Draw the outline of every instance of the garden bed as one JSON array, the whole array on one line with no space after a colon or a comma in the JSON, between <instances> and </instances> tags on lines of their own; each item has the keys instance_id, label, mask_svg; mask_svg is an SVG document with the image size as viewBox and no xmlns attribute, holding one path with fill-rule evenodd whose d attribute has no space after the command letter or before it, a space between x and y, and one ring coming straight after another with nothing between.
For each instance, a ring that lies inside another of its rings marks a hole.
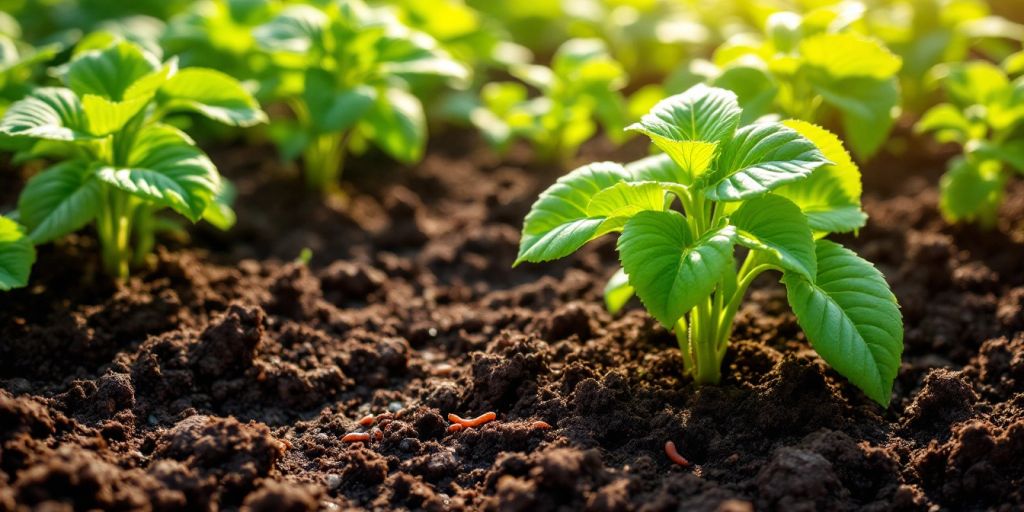
<instances>
[{"instance_id":1,"label":"garden bed","mask_svg":"<svg viewBox=\"0 0 1024 512\"><path fill-rule=\"evenodd\" d=\"M500 160L467 134L450 134L410 173L384 161L362 160L350 164L351 200L316 201L267 148L238 147L209 153L239 188L239 224L227 234L198 226L192 244L159 251L152 269L115 288L98 271L93 238L85 234L40 250L40 271L30 288L0 295L0 511L56 500L83 510L201 510L247 506L254 510L393 508L437 510L897 510L1019 508L1024 502L1024 182L1012 183L996 230L949 226L938 216L936 184L947 154L914 141L915 153L936 155L916 162L888 154L865 166L867 229L842 241L882 269L903 307L907 343L892 405L885 411L826 366L808 346L774 277L760 278L740 312L720 385L694 389L684 377L677 341L635 303L614 317L602 305L602 286L616 267L612 241L602 241L561 262L513 268L522 218L535 198L561 171L532 164L525 150ZM643 143L613 152L597 141L586 148L581 162L642 157ZM452 434L446 415L472 416L495 411L498 421ZM369 443L342 443L367 413L377 415ZM675 465L662 449L670 439L692 466ZM313 253L309 265L293 261L307 246Z\"/></svg>"}]
</instances>

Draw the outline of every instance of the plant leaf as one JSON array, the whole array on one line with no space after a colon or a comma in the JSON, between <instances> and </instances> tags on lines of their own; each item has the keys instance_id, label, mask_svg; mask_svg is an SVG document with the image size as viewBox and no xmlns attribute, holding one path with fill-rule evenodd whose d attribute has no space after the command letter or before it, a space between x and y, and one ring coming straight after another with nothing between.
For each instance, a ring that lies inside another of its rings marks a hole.
<instances>
[{"instance_id":1,"label":"plant leaf","mask_svg":"<svg viewBox=\"0 0 1024 512\"><path fill-rule=\"evenodd\" d=\"M98 213L101 205L100 183L94 178L94 173L86 162L79 160L72 160L60 163L45 170L29 179L18 200L19 219L29 231L29 236L33 243L39 244L51 241L81 228L93 220Z\"/></svg>"},{"instance_id":2,"label":"plant leaf","mask_svg":"<svg viewBox=\"0 0 1024 512\"><path fill-rule=\"evenodd\" d=\"M855 231L865 225L867 217L861 209L861 173L838 137L827 130L811 123L795 120L787 120L782 123L797 131L816 145L825 157L833 163L816 168L807 179L787 184L773 190L773 193L787 198L799 206L807 218L811 229L820 234Z\"/></svg>"},{"instance_id":3,"label":"plant leaf","mask_svg":"<svg viewBox=\"0 0 1024 512\"><path fill-rule=\"evenodd\" d=\"M817 278L813 282L798 274L786 273L783 278L790 304L811 345L828 364L878 403L887 406L890 400L893 382L898 372L903 345L903 323L897 302L880 272L871 264L847 249L827 240L819 240L816 245L818 268Z\"/></svg>"},{"instance_id":4,"label":"plant leaf","mask_svg":"<svg viewBox=\"0 0 1024 512\"><path fill-rule=\"evenodd\" d=\"M1007 173L1002 172L1001 166L998 162L986 161L974 164L959 156L951 161L949 169L940 180L940 211L950 222L969 221L977 221L989 227L995 223L999 207L1003 200Z\"/></svg>"},{"instance_id":5,"label":"plant leaf","mask_svg":"<svg viewBox=\"0 0 1024 512\"><path fill-rule=\"evenodd\" d=\"M187 68L180 71L163 83L158 92L158 100L172 110L185 110L195 112L215 121L232 126L247 127L267 121L267 117L251 94L234 78L219 71L203 68Z\"/></svg>"},{"instance_id":6,"label":"plant leaf","mask_svg":"<svg viewBox=\"0 0 1024 512\"><path fill-rule=\"evenodd\" d=\"M364 85L342 90L336 89L334 77L325 71L318 69L309 69L306 74L303 96L308 107L310 117L318 130L325 133L341 132L347 130L354 125L369 112L377 98L377 89Z\"/></svg>"},{"instance_id":7,"label":"plant leaf","mask_svg":"<svg viewBox=\"0 0 1024 512\"><path fill-rule=\"evenodd\" d=\"M397 160L407 163L415 162L421 159L425 148L427 134L426 122L422 104L414 95L402 89L392 87L387 90L367 113L365 126L369 132L368 137L375 142L377 146Z\"/></svg>"},{"instance_id":8,"label":"plant leaf","mask_svg":"<svg viewBox=\"0 0 1024 512\"><path fill-rule=\"evenodd\" d=\"M68 65L64 79L69 88L79 96L93 95L116 102L126 99L129 88L137 81L161 69L160 63L152 56L142 50L136 45L126 41L121 41L101 50L93 50L80 54ZM145 95L140 93L136 97Z\"/></svg>"},{"instance_id":9,"label":"plant leaf","mask_svg":"<svg viewBox=\"0 0 1024 512\"><path fill-rule=\"evenodd\" d=\"M634 181L654 181L672 183L683 183L687 178L682 169L669 155L663 153L654 155L626 164L625 168Z\"/></svg>"},{"instance_id":10,"label":"plant leaf","mask_svg":"<svg viewBox=\"0 0 1024 512\"><path fill-rule=\"evenodd\" d=\"M91 138L86 132L86 121L82 104L72 91L65 88L44 87L36 89L25 98L13 104L8 108L0 122L0 134L9 136L61 141L71 141Z\"/></svg>"},{"instance_id":11,"label":"plant leaf","mask_svg":"<svg viewBox=\"0 0 1024 512\"><path fill-rule=\"evenodd\" d=\"M627 179L627 172L621 165L609 162L591 164L577 169L564 176L540 195L525 218L518 255L514 265L524 262L543 262L567 256L597 236L605 217L590 217L587 210L593 197L599 192Z\"/></svg>"},{"instance_id":12,"label":"plant leaf","mask_svg":"<svg viewBox=\"0 0 1024 512\"><path fill-rule=\"evenodd\" d=\"M825 101L839 109L842 113L841 119L845 136L854 152L861 158L865 159L874 155L888 138L897 115L900 102L899 85L897 79L881 80L870 78L849 78L834 82L817 82L815 88Z\"/></svg>"},{"instance_id":13,"label":"plant leaf","mask_svg":"<svg viewBox=\"0 0 1024 512\"><path fill-rule=\"evenodd\" d=\"M702 300L706 299L713 291L725 265L733 265L733 248L736 235L734 226L727 226L710 232L699 239L695 239L683 216L676 211L644 211L629 219L618 242L618 249L623 269L629 276L629 281L649 312L668 329L672 329L677 321Z\"/></svg>"},{"instance_id":14,"label":"plant leaf","mask_svg":"<svg viewBox=\"0 0 1024 512\"><path fill-rule=\"evenodd\" d=\"M718 201L737 201L762 194L781 185L805 178L816 169L829 162L815 145L796 131L778 123L758 123L741 128L723 149L717 168L706 176L707 184L704 188L708 198Z\"/></svg>"},{"instance_id":15,"label":"plant leaf","mask_svg":"<svg viewBox=\"0 0 1024 512\"><path fill-rule=\"evenodd\" d=\"M129 157L128 166L124 168L110 167L99 168L96 175L99 180L158 205L169 207L194 222L199 220L220 190L220 178L214 165L187 135L168 125L154 124L141 131Z\"/></svg>"},{"instance_id":16,"label":"plant leaf","mask_svg":"<svg viewBox=\"0 0 1024 512\"><path fill-rule=\"evenodd\" d=\"M0 290L5 291L26 286L30 275L31 268L36 258L35 248L22 227L12 220L0 215Z\"/></svg>"},{"instance_id":17,"label":"plant leaf","mask_svg":"<svg viewBox=\"0 0 1024 512\"><path fill-rule=\"evenodd\" d=\"M627 130L640 132L650 137L653 143L668 155L684 169L690 169L693 159L688 156L694 149L692 142L720 144L729 139L737 129L741 114L736 95L730 91L698 84L683 93L672 96L661 101L647 114L642 117L640 122L629 126ZM697 153L706 153L706 147Z\"/></svg>"},{"instance_id":18,"label":"plant leaf","mask_svg":"<svg viewBox=\"0 0 1024 512\"><path fill-rule=\"evenodd\" d=\"M635 294L635 290L629 283L629 277L621 267L617 272L610 278L605 287L603 292L606 308L613 315L619 312Z\"/></svg>"},{"instance_id":19,"label":"plant leaf","mask_svg":"<svg viewBox=\"0 0 1024 512\"><path fill-rule=\"evenodd\" d=\"M289 7L283 11L274 19L256 28L253 34L258 43L266 49L283 51L291 53L302 54L308 53L317 42L330 20L326 14L321 10L309 5L298 4Z\"/></svg>"},{"instance_id":20,"label":"plant leaf","mask_svg":"<svg viewBox=\"0 0 1024 512\"><path fill-rule=\"evenodd\" d=\"M824 33L805 38L800 44L800 53L807 65L819 68L835 79L855 77L865 77L883 81L892 78L899 72L902 65L901 58L892 53L880 42L871 38L850 32L842 33Z\"/></svg>"},{"instance_id":21,"label":"plant leaf","mask_svg":"<svg viewBox=\"0 0 1024 512\"><path fill-rule=\"evenodd\" d=\"M648 210L661 211L665 206L665 189L657 182L630 182L622 181L594 194L587 208L587 216L612 218L631 216L639 212Z\"/></svg>"},{"instance_id":22,"label":"plant leaf","mask_svg":"<svg viewBox=\"0 0 1024 512\"><path fill-rule=\"evenodd\" d=\"M797 205L785 198L774 194L767 194L744 202L731 217L731 222L737 229L737 240L742 244L752 249L767 251L774 255L784 269L798 273L813 281L817 272L814 239L806 218Z\"/></svg>"}]
</instances>

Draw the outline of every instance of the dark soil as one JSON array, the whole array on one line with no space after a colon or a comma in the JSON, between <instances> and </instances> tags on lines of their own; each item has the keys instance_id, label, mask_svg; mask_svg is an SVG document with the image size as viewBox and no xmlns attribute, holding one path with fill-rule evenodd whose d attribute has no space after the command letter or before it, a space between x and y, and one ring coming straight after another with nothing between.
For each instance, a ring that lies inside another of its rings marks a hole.
<instances>
[{"instance_id":1,"label":"dark soil","mask_svg":"<svg viewBox=\"0 0 1024 512\"><path fill-rule=\"evenodd\" d=\"M997 230L947 226L938 215L935 183L947 152L913 143L915 153L939 155L922 161L889 155L865 168L870 226L846 242L882 269L904 307L907 347L892 406L884 411L832 371L810 350L773 276L757 282L740 314L722 385L695 389L684 377L674 337L655 324L636 303L616 317L603 310L600 290L615 267L612 240L602 241L561 262L512 268L522 217L536 196L560 171L529 164L526 152L499 160L464 134L449 134L418 168L406 173L383 161L357 159L348 170L355 182L350 202L317 201L267 147L212 151L221 168L238 183L240 224L228 234L197 226L190 242L168 240L147 270L119 288L98 276L94 240L86 234L43 249L32 288L0 296L0 510L222 510L284 511L358 509L467 510L1024 510L1024 182L1013 183ZM499 419L480 428L448 433L447 413L472 416L494 410ZM596 142L584 158L626 160L644 152L640 143L614 153ZM662 449L670 439L693 466L674 466ZM342 443L344 433L371 431L370 443ZM292 262L306 246L314 252L310 265ZM378 415L372 428L356 423L366 413Z\"/></svg>"}]
</instances>

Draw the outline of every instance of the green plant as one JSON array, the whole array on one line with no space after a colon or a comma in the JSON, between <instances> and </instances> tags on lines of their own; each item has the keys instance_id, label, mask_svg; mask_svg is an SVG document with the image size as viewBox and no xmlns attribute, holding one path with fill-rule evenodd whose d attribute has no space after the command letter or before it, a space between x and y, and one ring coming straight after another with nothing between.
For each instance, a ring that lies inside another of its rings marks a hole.
<instances>
[{"instance_id":1,"label":"green plant","mask_svg":"<svg viewBox=\"0 0 1024 512\"><path fill-rule=\"evenodd\" d=\"M26 286L32 266L36 257L35 249L22 227L12 220L6 217L0 216L0 291L7 291L11 289Z\"/></svg>"},{"instance_id":2,"label":"green plant","mask_svg":"<svg viewBox=\"0 0 1024 512\"><path fill-rule=\"evenodd\" d=\"M612 163L591 164L572 172L542 193L525 220L517 263L546 261L567 256L592 239L619 231L617 248L623 271L609 285L606 300L615 309L635 292L653 317L677 335L685 367L697 383L714 383L720 380L720 367L731 336L734 317L753 278L770 269L781 272L791 306L813 347L829 364L877 402L887 405L901 358L903 329L898 305L881 274L871 264L836 243L823 239L828 233L854 231L864 224L866 217L860 208L860 173L836 136L821 128L803 121L763 122L740 127L741 112L735 94L726 90L698 85L683 93L665 99L629 129L646 134L665 153L625 166ZM736 245L746 247L746 256L737 269L734 251Z\"/></svg>"},{"instance_id":3,"label":"green plant","mask_svg":"<svg viewBox=\"0 0 1024 512\"><path fill-rule=\"evenodd\" d=\"M531 142L536 148L541 158L550 161L565 162L575 155L580 145L595 134L598 126L595 118L600 121L607 134L615 140L619 140L627 118L625 102L620 90L627 84L626 72L608 53L604 43L596 39L574 39L563 44L554 55L551 68L538 65L512 66L510 72L526 84L515 82L492 82L485 85L481 92L482 104L471 113L470 120L482 131L489 143L503 151L513 139L522 138ZM540 95L530 99L527 85L539 90Z\"/></svg>"},{"instance_id":4,"label":"green plant","mask_svg":"<svg viewBox=\"0 0 1024 512\"><path fill-rule=\"evenodd\" d=\"M167 207L194 222L205 219L225 229L233 219L229 206L217 201L228 190L212 162L185 133L160 121L171 112L192 112L226 124L246 126L265 121L265 116L253 98L234 79L215 70L200 68L177 69L175 60L163 64L132 43L121 41L101 50L90 50L76 56L62 71L65 87L41 87L12 105L0 121L0 136L37 143L44 148L36 153L62 160L31 178L18 199L18 217L35 245L51 241L93 223L98 235L104 269L115 278L126 279L131 265L140 263L152 249L159 219L154 214Z\"/></svg>"},{"instance_id":5,"label":"green plant","mask_svg":"<svg viewBox=\"0 0 1024 512\"><path fill-rule=\"evenodd\" d=\"M274 97L286 99L296 117L296 124L277 119L274 124L284 155L289 158L302 154L307 181L313 188L327 191L336 190L345 154L351 149L359 149L369 141L397 160L410 164L421 159L426 143L427 129L422 102L411 92L410 80L426 76L442 77L457 82L468 78L468 70L441 49L432 37L404 26L388 10L370 7L359 1L330 2L321 9L306 5L288 7L272 20L256 29L255 38L266 50L286 55L277 59L280 84Z\"/></svg>"},{"instance_id":6,"label":"green plant","mask_svg":"<svg viewBox=\"0 0 1024 512\"><path fill-rule=\"evenodd\" d=\"M845 136L854 152L861 158L868 158L875 154L887 139L898 113L900 94L898 75L902 61L877 40L847 29L859 18L837 9L819 9L802 16L789 12L778 12L769 17L762 38L741 34L732 38L715 51L712 65L685 71L682 82L702 80L712 85L735 90L744 109L744 121L751 121L767 114L780 113L784 116L819 123L830 120L830 116L838 115ZM685 77L693 73L699 76Z\"/></svg>"},{"instance_id":7,"label":"green plant","mask_svg":"<svg viewBox=\"0 0 1024 512\"><path fill-rule=\"evenodd\" d=\"M54 57L60 49L60 45L54 44L36 48L21 40L21 29L17 21L0 11L0 114L2 114L9 104L24 96L31 88L38 76L41 65Z\"/></svg>"},{"instance_id":8,"label":"green plant","mask_svg":"<svg viewBox=\"0 0 1024 512\"><path fill-rule=\"evenodd\" d=\"M1011 79L1006 70L985 61L972 61L944 66L939 79L950 103L942 103L927 111L915 127L919 133L931 132L939 142L960 144L963 154L952 160L940 184L940 211L950 222L976 221L985 226L995 224L998 209L1003 200L1005 184L1013 170L1024 174L1024 78ZM1005 62L1013 70L1019 59L1012 57ZM1024 69L1014 69L1018 73Z\"/></svg>"}]
</instances>

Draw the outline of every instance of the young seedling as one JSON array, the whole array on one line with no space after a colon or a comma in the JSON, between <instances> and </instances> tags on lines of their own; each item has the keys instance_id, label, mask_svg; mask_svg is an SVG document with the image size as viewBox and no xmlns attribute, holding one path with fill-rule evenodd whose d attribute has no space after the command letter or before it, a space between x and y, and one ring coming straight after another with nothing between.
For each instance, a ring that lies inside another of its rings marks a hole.
<instances>
[{"instance_id":1,"label":"young seedling","mask_svg":"<svg viewBox=\"0 0 1024 512\"><path fill-rule=\"evenodd\" d=\"M940 183L940 210L949 222L977 222L989 228L995 223L999 207L1003 201L1005 184L1013 171L1024 174L1024 109L1021 99L1024 94L1024 78L1010 79L1006 70L983 60L945 66L940 81L950 102L937 105L926 112L915 128L919 132L931 132L939 142L959 144L962 148L962 154L952 160ZM1016 69L1017 56L1013 56L1003 63L1017 73L1023 72L1024 68Z\"/></svg>"},{"instance_id":2,"label":"young seedling","mask_svg":"<svg viewBox=\"0 0 1024 512\"><path fill-rule=\"evenodd\" d=\"M193 112L228 125L247 126L264 121L265 116L249 93L235 80L215 70L200 68L177 69L175 60L162 64L133 43L121 41L101 50L92 50L79 54L62 71L65 87L41 87L10 107L0 122L0 136L37 143L36 155L46 155L60 161L29 180L18 201L19 221L27 227L29 239L36 244L47 243L92 223L98 235L103 267L110 275L125 280L132 264L139 264L152 249L159 222L156 212L168 208L195 222L203 218L225 229L234 217L229 207L219 200L228 192L215 166L185 133L161 121L171 112Z\"/></svg>"},{"instance_id":3,"label":"young seedling","mask_svg":"<svg viewBox=\"0 0 1024 512\"><path fill-rule=\"evenodd\" d=\"M397 160L407 163L417 162L423 155L427 134L423 105L411 91L410 80L425 77L439 77L458 82L469 77L466 68L452 59L431 36L413 30L402 24L387 10L369 7L360 1L333 2L321 9L307 5L291 6L255 31L256 40L269 52L274 52L280 83L274 96L287 100L295 116L295 124L279 120L274 123L286 159L302 154L307 181L312 188L323 191L336 191L346 152L364 147L368 140Z\"/></svg>"},{"instance_id":4,"label":"young seedling","mask_svg":"<svg viewBox=\"0 0 1024 512\"><path fill-rule=\"evenodd\" d=\"M595 39L574 39L563 44L555 54L551 68L538 65L512 66L510 72L523 82L494 82L486 84L481 91L482 104L471 113L470 119L482 132L492 146L503 151L512 140L519 138L529 141L536 148L542 160L563 163L575 156L580 145L597 133L597 119L613 139L620 139L627 118L625 100L620 91L627 83L626 71L609 55L603 42ZM541 92L538 97L529 98L527 84Z\"/></svg>"},{"instance_id":5,"label":"young seedling","mask_svg":"<svg viewBox=\"0 0 1024 512\"><path fill-rule=\"evenodd\" d=\"M6 217L0 216L0 291L7 291L12 289L26 286L30 274L31 268L35 261L36 255L34 247L22 227L12 220Z\"/></svg>"},{"instance_id":6,"label":"young seedling","mask_svg":"<svg viewBox=\"0 0 1024 512\"><path fill-rule=\"evenodd\" d=\"M748 35L738 35L717 49L713 57L714 65L702 72L711 85L736 91L744 110L744 121L748 122L772 113L781 112L784 116L811 122L821 122L837 112L847 140L858 157L866 159L875 154L887 139L896 118L900 101L898 74L902 60L875 39L844 30L858 18L842 10L821 9L803 17L793 13L779 12L768 18L763 39L753 39Z\"/></svg>"},{"instance_id":7,"label":"young seedling","mask_svg":"<svg viewBox=\"0 0 1024 512\"><path fill-rule=\"evenodd\" d=\"M869 263L838 244L822 238L830 233L855 231L867 220L860 207L860 173L836 136L821 128L803 121L763 122L740 127L742 112L732 91L698 85L679 95L666 98L629 129L646 134L665 153L625 166L609 162L588 165L569 173L541 195L526 218L517 263L547 261L569 255L589 241L608 233L620 233L617 248L624 278L609 288L619 306L623 295L637 295L654 318L676 334L686 370L698 384L716 383L731 336L734 317L749 286L758 275L769 270L781 272L791 306L809 341L822 358L875 401L887 405L902 353L903 326L897 302L881 274ZM747 249L739 267L734 255L737 246Z\"/></svg>"}]
</instances>

